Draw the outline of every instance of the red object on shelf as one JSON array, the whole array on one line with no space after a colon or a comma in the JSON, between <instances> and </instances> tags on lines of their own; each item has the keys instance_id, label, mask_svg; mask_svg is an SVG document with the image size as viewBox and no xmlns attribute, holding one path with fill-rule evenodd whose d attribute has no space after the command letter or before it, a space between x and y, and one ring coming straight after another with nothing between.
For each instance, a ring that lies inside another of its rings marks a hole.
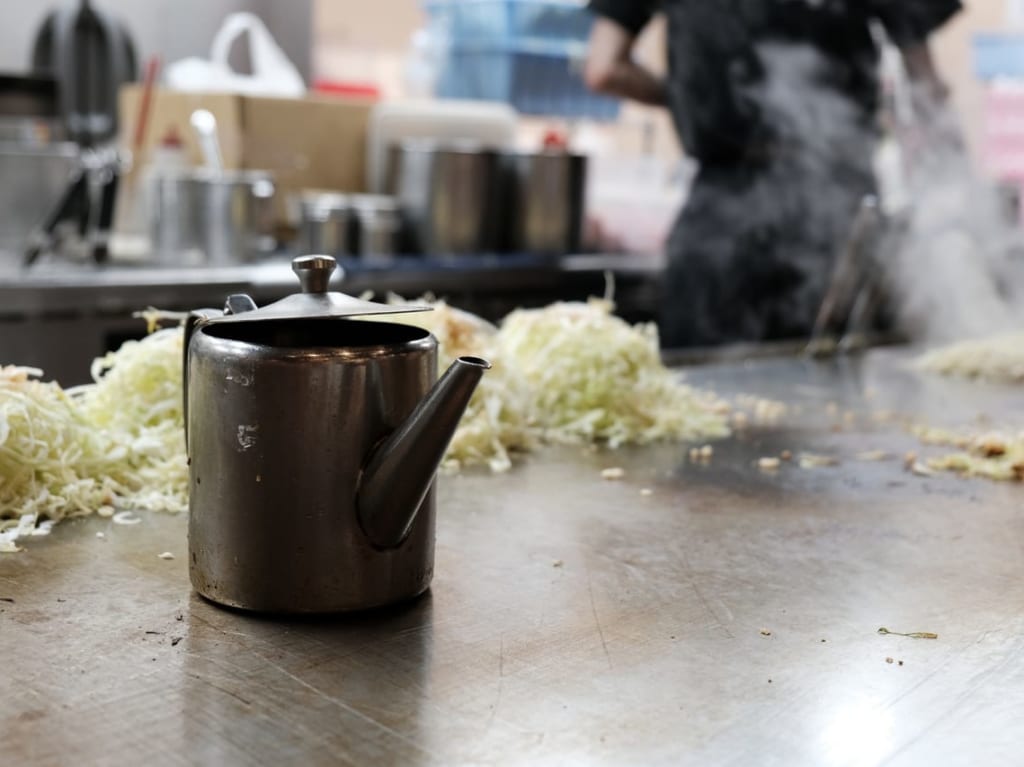
<instances>
[{"instance_id":1,"label":"red object on shelf","mask_svg":"<svg viewBox=\"0 0 1024 767\"><path fill-rule=\"evenodd\" d=\"M172 149L181 149L184 144L176 127L172 125L167 130L160 142L161 147Z\"/></svg>"},{"instance_id":2,"label":"red object on shelf","mask_svg":"<svg viewBox=\"0 0 1024 767\"><path fill-rule=\"evenodd\" d=\"M147 62L144 77L143 93L139 105L139 113L136 119L136 131L133 139L132 150L137 154L141 151L144 141L151 111L152 95L155 84L161 65L159 57L151 56Z\"/></svg>"},{"instance_id":3,"label":"red object on shelf","mask_svg":"<svg viewBox=\"0 0 1024 767\"><path fill-rule=\"evenodd\" d=\"M554 129L548 129L545 133L542 139L542 147L546 150L566 150L568 147L568 140L566 135L561 131Z\"/></svg>"},{"instance_id":4,"label":"red object on shelf","mask_svg":"<svg viewBox=\"0 0 1024 767\"><path fill-rule=\"evenodd\" d=\"M378 100L381 96L380 88L372 83L345 81L338 81L323 79L315 79L312 88L314 92L322 94L351 97L358 97Z\"/></svg>"}]
</instances>

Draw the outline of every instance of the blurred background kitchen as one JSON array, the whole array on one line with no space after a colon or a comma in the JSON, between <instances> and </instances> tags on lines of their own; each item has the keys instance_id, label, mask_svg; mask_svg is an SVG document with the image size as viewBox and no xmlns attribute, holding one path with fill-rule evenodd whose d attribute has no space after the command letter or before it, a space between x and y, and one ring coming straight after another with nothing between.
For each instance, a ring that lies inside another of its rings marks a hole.
<instances>
[{"instance_id":1,"label":"blurred background kitchen","mask_svg":"<svg viewBox=\"0 0 1024 767\"><path fill-rule=\"evenodd\" d=\"M248 292L261 304L294 291L289 259L298 252L330 253L344 266L344 292L413 297L429 292L495 321L515 307L613 293L618 313L633 321L657 317L665 240L688 192L696 165L680 148L667 111L618 100L586 89L582 74L593 16L575 0L288 0L78 0L63 2L5 2L0 16L0 361L37 366L66 385L84 381L92 358L146 331L132 313L149 306L172 311L218 304L227 292ZM971 169L999 192L1002 225L1017 229L1024 172L1024 1L968 0L964 10L932 37L932 49L962 130ZM665 22L658 18L644 29L634 53L651 71L665 72ZM877 163L883 204L898 197L900 158L884 146ZM884 73L887 94L898 104L896 69Z\"/></svg>"}]
</instances>

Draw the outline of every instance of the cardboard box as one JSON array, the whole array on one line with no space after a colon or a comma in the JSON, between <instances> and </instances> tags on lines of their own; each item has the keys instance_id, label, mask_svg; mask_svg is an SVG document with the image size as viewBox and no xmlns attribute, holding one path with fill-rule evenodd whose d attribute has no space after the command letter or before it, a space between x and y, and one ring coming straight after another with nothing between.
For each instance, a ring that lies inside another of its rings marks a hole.
<instances>
[{"instance_id":1,"label":"cardboard box","mask_svg":"<svg viewBox=\"0 0 1024 767\"><path fill-rule=\"evenodd\" d=\"M294 205L290 205L303 189L364 192L367 133L372 101L313 96L296 99L245 96L230 94L192 94L158 88L153 91L150 119L132 175L149 160L152 150L172 126L182 138L189 161L197 165L202 164L202 156L189 122L192 111L203 107L216 115L226 169L270 170L276 181L278 218L282 224L294 223ZM122 146L131 147L142 97L142 86L133 83L122 88L119 103Z\"/></svg>"},{"instance_id":2,"label":"cardboard box","mask_svg":"<svg viewBox=\"0 0 1024 767\"><path fill-rule=\"evenodd\" d=\"M307 97L299 100L261 97L246 97L241 100L244 131L242 162L244 168L269 170L274 173L281 196L288 197L304 189L319 189L346 192L361 192L365 190L367 131L372 102L323 97Z\"/></svg>"},{"instance_id":3,"label":"cardboard box","mask_svg":"<svg viewBox=\"0 0 1024 767\"><path fill-rule=\"evenodd\" d=\"M174 131L182 141L186 154L192 163L198 165L202 163L202 154L190 123L190 115L197 109L207 109L217 118L219 138L225 167L229 169L242 168L243 141L242 106L240 97L229 94L206 94L178 92L157 88L152 95L149 118L137 157L133 157L132 168L134 172L149 162L153 148L159 145L169 131ZM121 146L133 150L142 99L142 86L137 84L123 86L119 94L119 118Z\"/></svg>"}]
</instances>

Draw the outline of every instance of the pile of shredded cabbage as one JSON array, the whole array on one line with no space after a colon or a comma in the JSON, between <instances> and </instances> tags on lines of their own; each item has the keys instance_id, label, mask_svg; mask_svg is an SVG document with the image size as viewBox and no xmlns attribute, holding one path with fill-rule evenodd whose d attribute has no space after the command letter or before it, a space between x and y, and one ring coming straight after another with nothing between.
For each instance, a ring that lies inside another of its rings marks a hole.
<instances>
[{"instance_id":1,"label":"pile of shredded cabbage","mask_svg":"<svg viewBox=\"0 0 1024 767\"><path fill-rule=\"evenodd\" d=\"M476 390L447 451L444 464L449 471L466 466L487 466L496 473L510 468L515 454L532 450L544 442L619 445L666 439L697 440L728 436L726 408L712 396L689 388L661 363L654 326L632 326L613 315L608 301L557 303L543 309L514 311L499 328L441 302L429 302L435 311L387 316L387 320L418 325L432 331L439 340L441 372L459 355L486 356L493 365ZM16 551L18 537L48 532L49 526L65 517L94 513L112 515L115 509L180 511L187 508L187 462L184 449L181 371L183 335L180 327L156 331L141 341L131 341L92 364L94 383L65 392L57 384L39 382L41 371L16 367L0 368L0 551Z\"/></svg>"},{"instance_id":2,"label":"pile of shredded cabbage","mask_svg":"<svg viewBox=\"0 0 1024 767\"><path fill-rule=\"evenodd\" d=\"M472 397L446 452L443 467L450 472L465 466L487 465L494 472L506 471L512 466L513 454L530 450L537 446L540 433L535 420L532 393L526 381L512 365L508 364L498 349L498 330L493 325L474 315L449 306L444 302L428 298L414 303L433 307L433 311L391 315L379 319L422 327L435 335L439 342L439 372L443 372L458 356L485 356L493 366L483 377ZM388 301L393 304L405 304L401 298L391 296Z\"/></svg>"},{"instance_id":3,"label":"pile of shredded cabbage","mask_svg":"<svg viewBox=\"0 0 1024 767\"><path fill-rule=\"evenodd\" d=\"M527 451L543 443L601 443L613 448L626 444L640 444L660 440L702 440L727 436L729 431L722 401L686 386L661 362L656 328L652 325L633 326L612 314L612 303L596 299L586 303L557 302L544 308L514 311L496 328L477 317L426 298L415 303L432 305L436 311L392 316L387 319L417 325L432 331L440 340L442 370L459 354L486 356L494 367L483 377L445 457L448 468L486 464L496 471L509 469L514 453ZM391 303L403 303L392 296Z\"/></svg>"},{"instance_id":4,"label":"pile of shredded cabbage","mask_svg":"<svg viewBox=\"0 0 1024 767\"><path fill-rule=\"evenodd\" d=\"M641 444L661 440L701 440L728 436L729 431L722 403L713 396L685 385L661 361L656 327L652 324L632 325L613 315L611 302L594 299L586 303L556 303L542 309L516 310L503 320L497 339L500 356L526 379L545 441L566 443L601 442L613 448L626 444Z\"/></svg>"},{"instance_id":5,"label":"pile of shredded cabbage","mask_svg":"<svg viewBox=\"0 0 1024 767\"><path fill-rule=\"evenodd\" d=\"M926 352L915 361L918 368L943 375L1010 383L1024 382L1024 332L1013 332L986 338L961 341Z\"/></svg>"},{"instance_id":6,"label":"pile of shredded cabbage","mask_svg":"<svg viewBox=\"0 0 1024 767\"><path fill-rule=\"evenodd\" d=\"M119 350L95 361L92 370L95 383L65 392L57 383L36 381L43 371L16 366L0 368L0 552L16 551L19 536L44 533L52 523L67 517L117 509L181 511L187 507L187 467L184 452L181 377L182 332L178 328L159 331L140 341L128 341Z\"/></svg>"}]
</instances>

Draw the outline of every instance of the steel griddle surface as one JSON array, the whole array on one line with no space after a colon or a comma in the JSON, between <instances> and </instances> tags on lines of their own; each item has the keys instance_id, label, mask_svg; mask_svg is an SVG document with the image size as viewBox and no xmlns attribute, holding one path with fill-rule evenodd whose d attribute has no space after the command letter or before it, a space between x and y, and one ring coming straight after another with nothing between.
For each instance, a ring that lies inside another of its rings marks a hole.
<instances>
[{"instance_id":1,"label":"steel griddle surface","mask_svg":"<svg viewBox=\"0 0 1024 767\"><path fill-rule=\"evenodd\" d=\"M441 479L437 570L431 594L411 604L373 614L287 622L224 611L189 593L184 517L149 514L133 528L94 518L63 523L47 538L30 539L22 554L0 557L0 753L8 764L642 764L1017 764L1024 747L1024 488L950 476L918 477L902 471L902 452L917 445L902 429L864 417L869 410L896 409L950 425L969 422L982 412L1024 419L1024 399L1008 389L925 380L903 369L900 354L877 353L862 361L769 360L691 370L690 381L799 403L781 425L756 425L717 446L709 466L689 464L685 444L610 452L552 449L525 459L507 476L471 472ZM838 467L761 473L752 463L783 449L836 455ZM855 461L856 451L886 448L898 457L885 463ZM879 629L937 632L937 641L878 635ZM617 483L601 480L600 471L614 465L627 471Z\"/></svg>"}]
</instances>

